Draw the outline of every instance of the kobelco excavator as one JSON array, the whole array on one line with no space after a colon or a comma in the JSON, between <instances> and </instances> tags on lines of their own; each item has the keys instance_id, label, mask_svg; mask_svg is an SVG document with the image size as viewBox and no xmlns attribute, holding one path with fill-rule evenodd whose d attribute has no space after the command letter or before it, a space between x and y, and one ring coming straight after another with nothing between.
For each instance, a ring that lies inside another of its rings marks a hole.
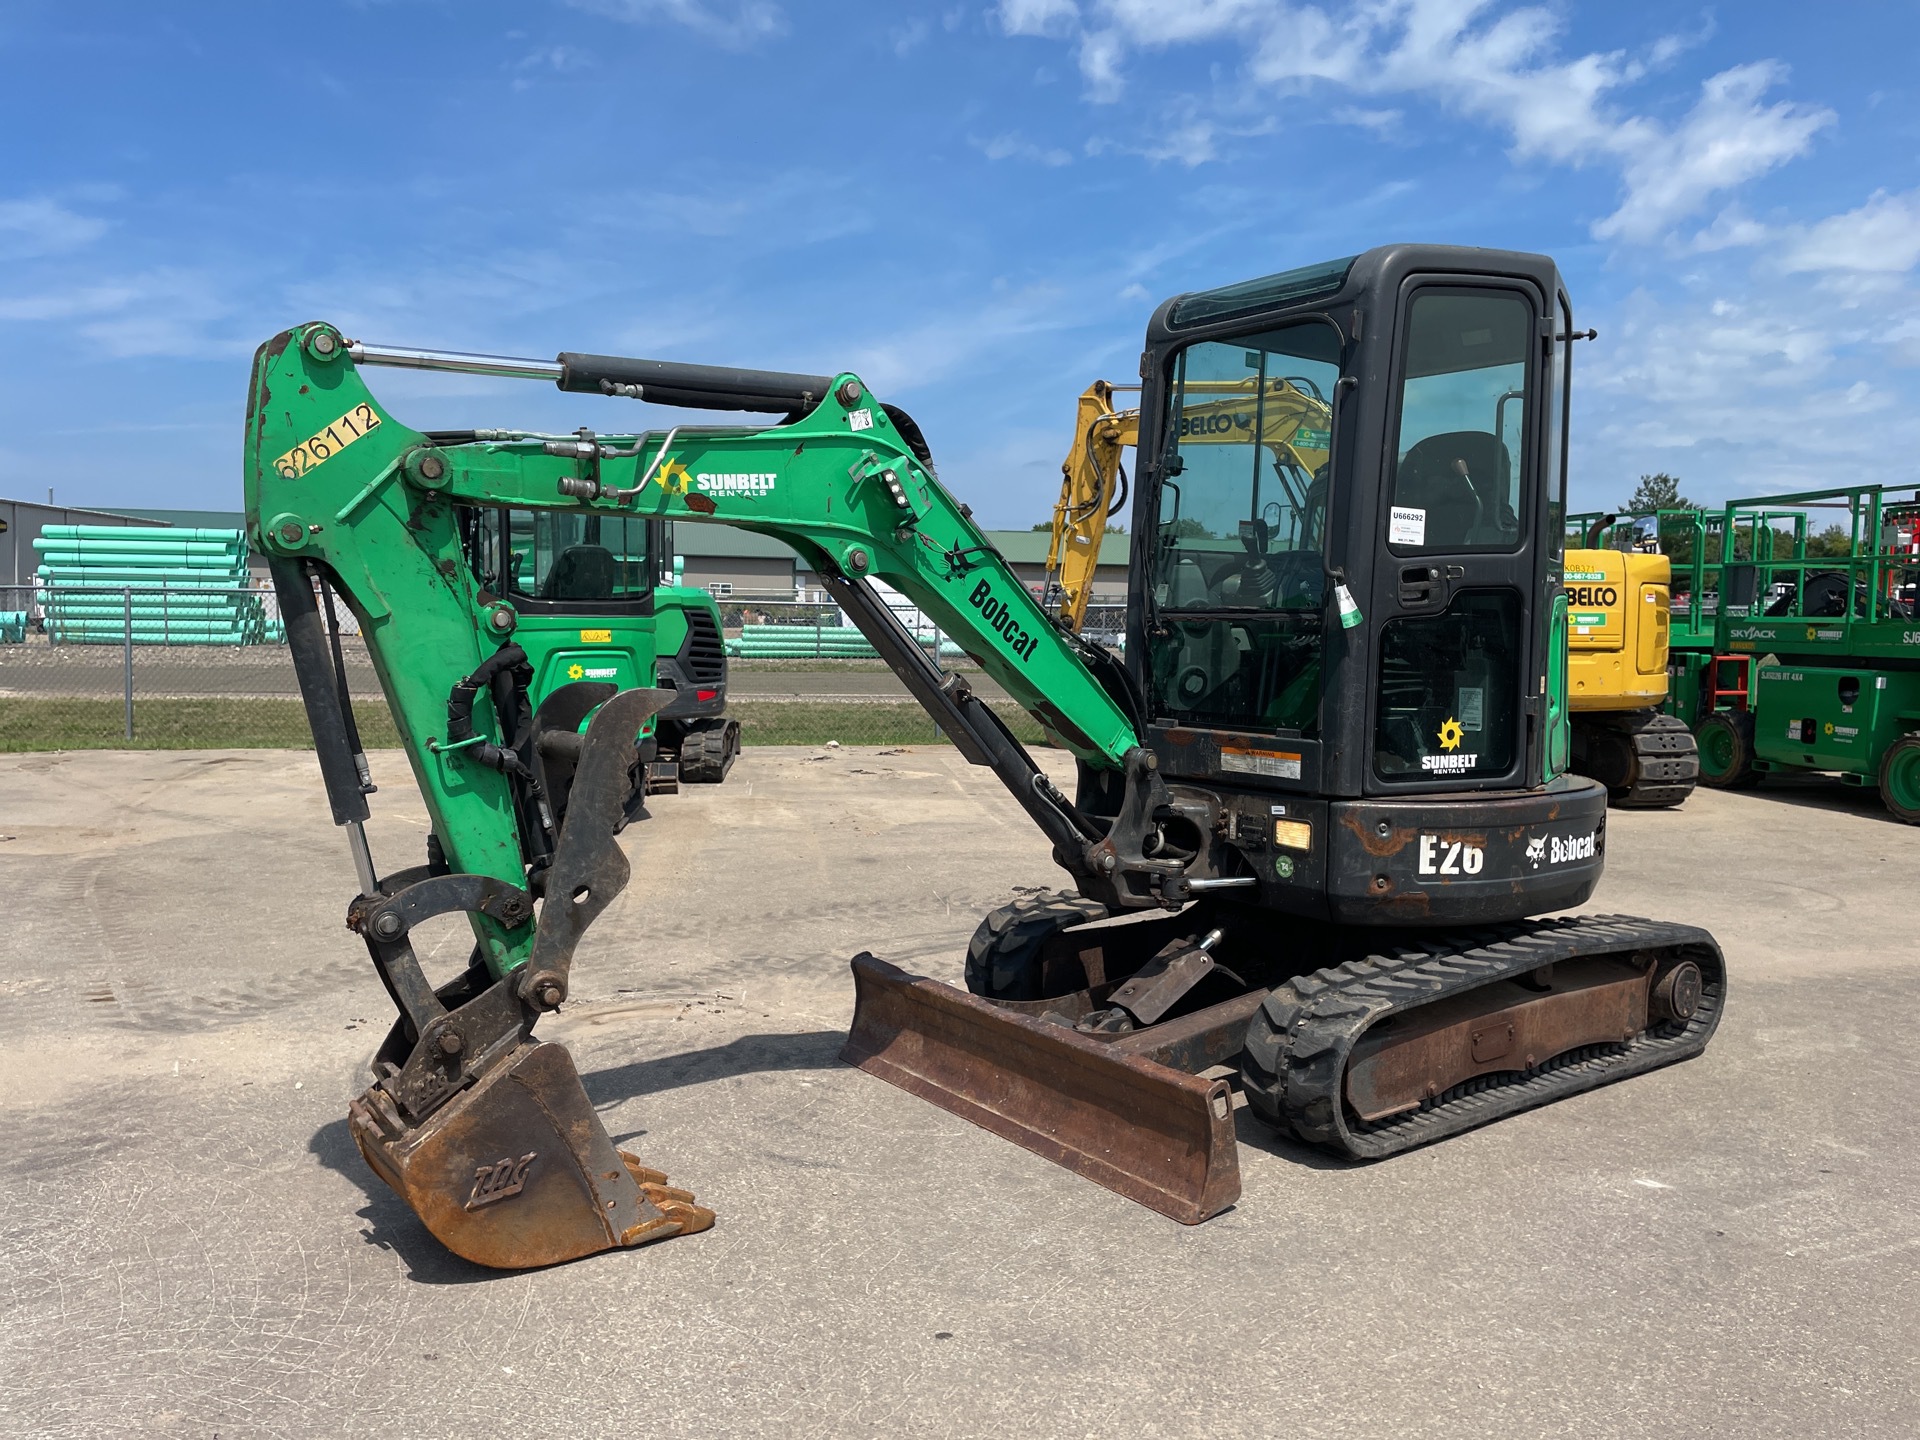
<instances>
[{"instance_id":1,"label":"kobelco excavator","mask_svg":"<svg viewBox=\"0 0 1920 1440\"><path fill-rule=\"evenodd\" d=\"M1062 485L1052 521L1043 604L1049 616L1077 635L1083 627L1108 521L1125 507L1129 492L1120 454L1139 443L1140 411L1114 407L1115 385L1097 379L1078 399L1074 442L1062 467ZM1317 517L1324 503L1323 473L1328 454L1330 407L1311 377L1277 377L1188 383L1189 402L1180 420L1182 443L1246 446L1254 437L1266 449L1273 470L1272 483L1289 494L1302 517Z\"/></svg>"},{"instance_id":2,"label":"kobelco excavator","mask_svg":"<svg viewBox=\"0 0 1920 1440\"><path fill-rule=\"evenodd\" d=\"M347 829L360 887L347 912L400 1012L350 1120L363 1155L447 1247L496 1268L543 1264L705 1228L712 1213L608 1141L565 1050L533 1038L538 1018L565 1003L575 947L630 874L617 842L635 733L661 693L582 680L531 704L511 580L472 515L519 509L733 524L792 544L970 762L990 769L1046 837L1073 890L987 916L966 958L967 992L858 955L850 1062L1181 1221L1200 1222L1238 1197L1235 1104L1346 1157L1380 1157L1700 1052L1718 1022L1727 976L1713 937L1691 926L1619 917L1529 920L1586 900L1604 864L1606 792L1566 774L1565 605L1559 574L1572 314L1551 260L1502 251L1396 246L1166 301L1146 333L1126 661L1055 626L939 480L919 427L854 376L748 371L567 352L550 362L379 348L316 322L276 335L256 355L246 439L249 523L270 560L333 814ZM414 430L384 411L362 378L382 362L547 381L570 393L775 417L770 423L562 433ZM367 811L319 597L335 593L358 617L432 822L424 862L381 871L363 833ZM1314 494L1276 481L1264 437L1194 444L1190 420L1230 385L1265 394L1278 376L1325 396L1324 482ZM877 595L875 581L906 593L1075 759L1072 794L1058 787L958 673L943 673ZM467 973L435 989L407 939L423 918L466 914L477 942Z\"/></svg>"}]
</instances>

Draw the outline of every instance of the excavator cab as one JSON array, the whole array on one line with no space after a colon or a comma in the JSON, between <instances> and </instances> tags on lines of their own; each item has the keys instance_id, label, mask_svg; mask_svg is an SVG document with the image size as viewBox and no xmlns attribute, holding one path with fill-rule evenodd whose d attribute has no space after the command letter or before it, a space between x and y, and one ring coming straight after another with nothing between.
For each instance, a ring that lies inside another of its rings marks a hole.
<instances>
[{"instance_id":1,"label":"excavator cab","mask_svg":"<svg viewBox=\"0 0 1920 1440\"><path fill-rule=\"evenodd\" d=\"M1228 807L1253 806L1265 795L1318 837L1302 863L1283 868L1271 857L1222 856L1223 873L1251 873L1264 904L1365 926L1474 920L1512 912L1514 886L1540 911L1580 903L1600 873L1605 797L1562 774L1566 740L1556 648L1570 312L1555 266L1546 257L1406 245L1168 301L1152 317L1144 360L1134 530L1153 539L1140 549L1126 654L1146 705L1145 734L1166 783L1230 788ZM1460 832L1458 806L1470 796L1561 818L1593 853L1552 867L1529 863L1526 834L1510 847L1476 822L1477 869L1436 885L1419 863L1420 837ZM1292 447L1311 450L1313 469L1280 463L1263 406L1276 387L1324 401L1323 421L1301 425ZM1224 390L1242 392L1236 427L1217 418Z\"/></svg>"}]
</instances>

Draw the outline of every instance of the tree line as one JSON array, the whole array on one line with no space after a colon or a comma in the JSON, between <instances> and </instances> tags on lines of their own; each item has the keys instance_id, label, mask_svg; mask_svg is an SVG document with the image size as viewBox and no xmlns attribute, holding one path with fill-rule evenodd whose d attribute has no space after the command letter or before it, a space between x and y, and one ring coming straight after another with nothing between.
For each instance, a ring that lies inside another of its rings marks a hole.
<instances>
[{"instance_id":1,"label":"tree line","mask_svg":"<svg viewBox=\"0 0 1920 1440\"><path fill-rule=\"evenodd\" d=\"M1679 478L1664 472L1640 475L1639 482L1620 514L1704 510L1681 493ZM1659 521L1660 550L1678 566L1692 563L1699 531L1693 521L1666 514ZM1789 560L1795 555L1793 530L1774 527L1764 532L1771 538L1761 543L1771 553L1753 556L1752 532L1743 530L1736 538L1734 560ZM1807 538L1805 554L1810 558L1832 558L1848 556L1853 549L1848 528L1833 523ZM1723 537L1716 531L1705 533L1705 562L1718 563L1722 557Z\"/></svg>"}]
</instances>

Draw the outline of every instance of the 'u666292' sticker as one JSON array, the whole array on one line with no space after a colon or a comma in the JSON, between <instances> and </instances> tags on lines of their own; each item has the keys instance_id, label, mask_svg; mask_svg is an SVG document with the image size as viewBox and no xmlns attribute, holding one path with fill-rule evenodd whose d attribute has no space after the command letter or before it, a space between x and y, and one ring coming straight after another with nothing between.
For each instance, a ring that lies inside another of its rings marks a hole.
<instances>
[{"instance_id":1,"label":"'u666292' sticker","mask_svg":"<svg viewBox=\"0 0 1920 1440\"><path fill-rule=\"evenodd\" d=\"M276 459L275 467L282 479L295 479L320 465L381 424L380 419L368 404L360 403L318 432Z\"/></svg>"}]
</instances>

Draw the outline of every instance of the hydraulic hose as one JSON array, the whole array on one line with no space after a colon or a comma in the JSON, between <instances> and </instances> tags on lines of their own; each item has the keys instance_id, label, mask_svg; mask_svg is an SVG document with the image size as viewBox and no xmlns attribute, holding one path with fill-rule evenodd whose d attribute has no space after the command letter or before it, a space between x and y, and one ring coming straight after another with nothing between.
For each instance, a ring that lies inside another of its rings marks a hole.
<instances>
[{"instance_id":1,"label":"hydraulic hose","mask_svg":"<svg viewBox=\"0 0 1920 1440\"><path fill-rule=\"evenodd\" d=\"M459 745L470 758L495 770L520 775L529 774L516 750L526 693L532 678L532 668L524 649L509 642L483 661L476 670L453 686L448 699L447 749ZM509 684L493 690L505 746L474 738L473 709L477 696L503 678Z\"/></svg>"}]
</instances>

